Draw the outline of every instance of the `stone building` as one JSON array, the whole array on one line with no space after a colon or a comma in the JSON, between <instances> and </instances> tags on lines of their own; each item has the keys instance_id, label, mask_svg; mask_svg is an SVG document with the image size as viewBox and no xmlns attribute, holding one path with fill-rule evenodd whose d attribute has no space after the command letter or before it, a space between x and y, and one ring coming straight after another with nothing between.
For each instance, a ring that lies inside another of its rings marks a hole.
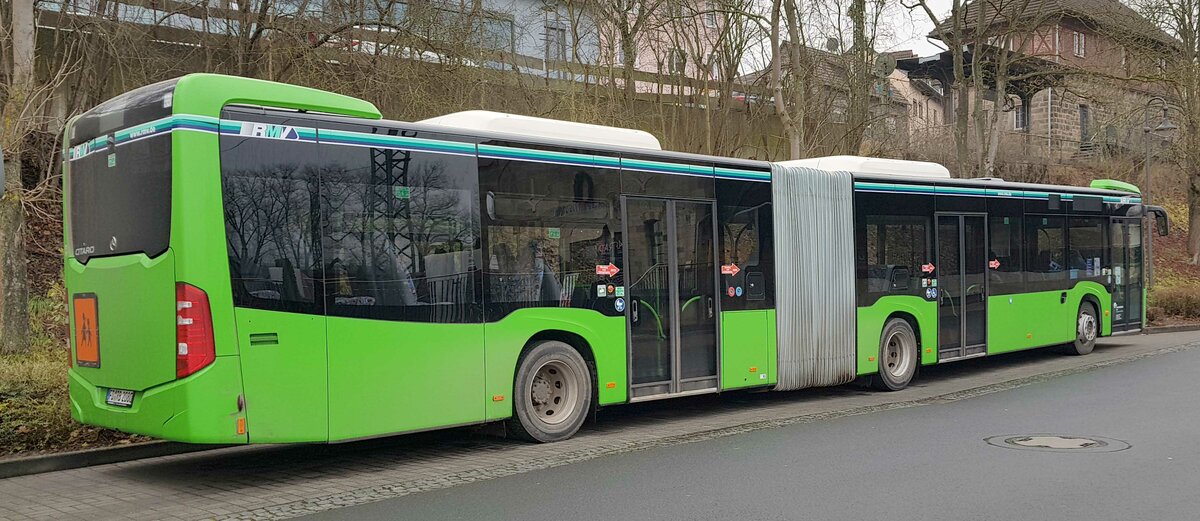
<instances>
[{"instance_id":1,"label":"stone building","mask_svg":"<svg viewBox=\"0 0 1200 521\"><path fill-rule=\"evenodd\" d=\"M976 63L988 80L984 92L968 91L970 108L981 102L985 111L1001 110L1001 154L1057 160L1071 160L1115 153L1141 146L1143 113L1148 98L1164 94L1160 85L1137 80L1160 74L1177 42L1118 0L1005 0L984 3L978 0L967 4L962 25L967 81L971 81L971 63ZM922 78L946 86L943 102L944 125L951 126L955 120L954 78L950 51L931 56L900 59L897 66L912 78ZM928 36L941 40L953 40L949 20ZM1005 99L999 101L994 76L1005 73L1008 80ZM1003 60L1007 67L996 66Z\"/></svg>"}]
</instances>

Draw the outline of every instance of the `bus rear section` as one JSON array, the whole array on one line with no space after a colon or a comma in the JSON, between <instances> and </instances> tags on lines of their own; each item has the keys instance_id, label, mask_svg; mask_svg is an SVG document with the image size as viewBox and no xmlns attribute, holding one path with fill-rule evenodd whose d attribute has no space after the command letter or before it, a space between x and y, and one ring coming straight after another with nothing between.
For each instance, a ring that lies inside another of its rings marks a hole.
<instances>
[{"instance_id":1,"label":"bus rear section","mask_svg":"<svg viewBox=\"0 0 1200 521\"><path fill-rule=\"evenodd\" d=\"M178 124L171 116L175 80L141 88L110 100L72 121L66 134L64 211L66 254L64 271L70 327L71 359L69 382L73 418L83 423L181 441L230 443L245 442L244 425L240 423L240 377L235 356L225 363L218 359L207 292L177 278L177 256L172 246L172 135Z\"/></svg>"}]
</instances>

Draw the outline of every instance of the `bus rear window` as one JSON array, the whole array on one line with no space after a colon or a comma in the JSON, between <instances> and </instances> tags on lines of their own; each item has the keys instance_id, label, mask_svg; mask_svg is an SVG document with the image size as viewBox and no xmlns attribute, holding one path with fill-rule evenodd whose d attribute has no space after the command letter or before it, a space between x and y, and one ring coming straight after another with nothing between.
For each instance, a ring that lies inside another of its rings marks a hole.
<instances>
[{"instance_id":1,"label":"bus rear window","mask_svg":"<svg viewBox=\"0 0 1200 521\"><path fill-rule=\"evenodd\" d=\"M171 81L145 87L104 103L80 117L71 130L67 187L70 213L71 254L82 263L91 257L141 253L153 257L165 252L169 243L171 192L171 136L161 128L128 132L133 127L169 116L171 109L171 93L175 83Z\"/></svg>"}]
</instances>

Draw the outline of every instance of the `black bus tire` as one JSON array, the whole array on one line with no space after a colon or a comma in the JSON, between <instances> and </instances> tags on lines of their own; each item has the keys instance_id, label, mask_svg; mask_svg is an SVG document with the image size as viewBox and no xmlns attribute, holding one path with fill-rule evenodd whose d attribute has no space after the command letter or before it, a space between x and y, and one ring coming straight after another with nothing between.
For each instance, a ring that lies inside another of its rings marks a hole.
<instances>
[{"instance_id":1,"label":"black bus tire","mask_svg":"<svg viewBox=\"0 0 1200 521\"><path fill-rule=\"evenodd\" d=\"M577 350L562 341L550 340L539 342L523 355L519 361L514 384L513 401L514 413L507 423L509 433L523 440L545 443L568 439L578 431L587 417L592 401L592 378L587 364Z\"/></svg>"},{"instance_id":2,"label":"black bus tire","mask_svg":"<svg viewBox=\"0 0 1200 521\"><path fill-rule=\"evenodd\" d=\"M893 318L886 323L882 331L878 355L879 373L872 378L872 384L876 389L884 391L897 391L906 388L914 377L919 363L919 351L915 334L911 326L906 320L899 318Z\"/></svg>"}]
</instances>

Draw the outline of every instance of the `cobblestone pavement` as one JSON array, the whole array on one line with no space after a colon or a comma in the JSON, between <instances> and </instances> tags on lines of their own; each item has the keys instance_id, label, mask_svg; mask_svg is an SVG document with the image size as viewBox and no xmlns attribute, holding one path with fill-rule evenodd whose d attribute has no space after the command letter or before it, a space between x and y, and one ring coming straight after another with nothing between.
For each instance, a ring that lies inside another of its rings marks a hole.
<instances>
[{"instance_id":1,"label":"cobblestone pavement","mask_svg":"<svg viewBox=\"0 0 1200 521\"><path fill-rule=\"evenodd\" d=\"M581 461L606 455L691 442L778 426L903 407L957 400L1153 355L1200 347L1200 332L1106 338L1089 357L1066 357L1050 349L979 359L923 369L915 386L898 393L878 393L856 385L783 393L729 393L615 407L602 411L598 421L569 441L545 445L526 444L489 435L489 428L457 429L334 445L248 446L156 458L0 480L0 520L63 519L189 519L280 519Z\"/></svg>"}]
</instances>

